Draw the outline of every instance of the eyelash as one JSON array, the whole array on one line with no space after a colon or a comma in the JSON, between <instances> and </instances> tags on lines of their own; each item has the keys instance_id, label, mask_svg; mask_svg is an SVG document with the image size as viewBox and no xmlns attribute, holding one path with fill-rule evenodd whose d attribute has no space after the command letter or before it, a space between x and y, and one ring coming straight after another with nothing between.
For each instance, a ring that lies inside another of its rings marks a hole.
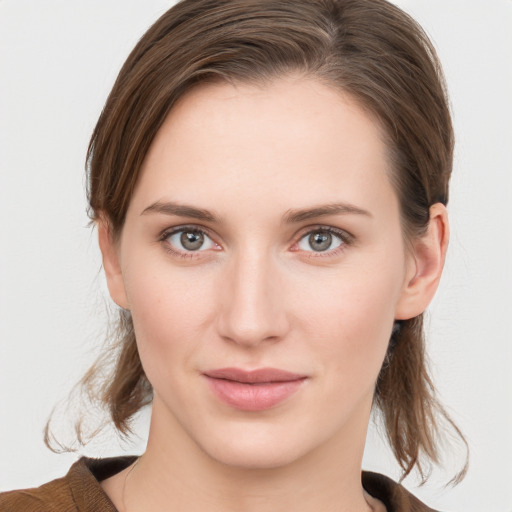
<instances>
[{"instance_id":1,"label":"eyelash","mask_svg":"<svg viewBox=\"0 0 512 512\"><path fill-rule=\"evenodd\" d=\"M292 247L297 246L304 238L314 233L320 233L322 232L331 234L338 238L342 243L334 249L326 251L303 251L307 258L332 257L340 254L349 246L353 243L354 239L353 235L343 230L327 226L318 225L316 226L308 227L306 232L304 230ZM174 249L168 240L172 235L182 232L196 232L205 235L212 240L213 244L218 245L213 238L205 228L191 225L183 225L164 231L160 236L158 240L164 244L166 251L174 256L185 259L197 258L197 254L205 251L182 251ZM299 252L301 249L290 249L294 252Z\"/></svg>"},{"instance_id":2,"label":"eyelash","mask_svg":"<svg viewBox=\"0 0 512 512\"><path fill-rule=\"evenodd\" d=\"M181 251L173 248L173 246L167 240L173 235L182 232L191 232L200 233L206 236L212 240L214 244L218 246L213 240L213 238L205 228L195 226L187 225L183 226L178 226L174 228L164 231L159 237L159 241L163 243L166 251L174 256L184 259L192 259L197 257L197 253L204 252L202 251Z\"/></svg>"},{"instance_id":3,"label":"eyelash","mask_svg":"<svg viewBox=\"0 0 512 512\"><path fill-rule=\"evenodd\" d=\"M294 246L298 245L303 239L314 233L328 233L338 238L342 242L339 246L333 249L326 251L304 251L307 258L325 258L338 256L349 246L353 243L354 237L346 231L329 226L318 225L318 226L305 228L308 230L302 232ZM300 250L298 249L293 249L294 252Z\"/></svg>"}]
</instances>

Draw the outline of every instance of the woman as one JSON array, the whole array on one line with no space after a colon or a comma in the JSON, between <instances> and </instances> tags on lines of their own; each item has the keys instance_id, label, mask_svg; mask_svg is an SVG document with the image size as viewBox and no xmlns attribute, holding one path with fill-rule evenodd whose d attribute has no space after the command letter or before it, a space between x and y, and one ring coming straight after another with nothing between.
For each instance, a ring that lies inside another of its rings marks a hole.
<instances>
[{"instance_id":1,"label":"woman","mask_svg":"<svg viewBox=\"0 0 512 512\"><path fill-rule=\"evenodd\" d=\"M105 379L102 397L119 432L128 432L130 419L144 404L153 403L148 446L142 457L102 460L80 459L66 477L35 490L2 494L0 510L289 510L430 510L399 485L381 475L360 472L371 407L380 409L391 446L405 475L417 468L423 476L438 458L436 435L439 418L449 419L436 399L424 362L422 315L435 293L443 267L449 231L446 209L453 148L453 135L441 71L431 44L418 26L400 10L382 0L268 1L184 0L167 12L143 37L125 63L92 136L88 157L90 214L96 224L110 296L120 308L123 336L120 356L112 378ZM84 385L94 383L102 368L93 368Z\"/></svg>"}]
</instances>

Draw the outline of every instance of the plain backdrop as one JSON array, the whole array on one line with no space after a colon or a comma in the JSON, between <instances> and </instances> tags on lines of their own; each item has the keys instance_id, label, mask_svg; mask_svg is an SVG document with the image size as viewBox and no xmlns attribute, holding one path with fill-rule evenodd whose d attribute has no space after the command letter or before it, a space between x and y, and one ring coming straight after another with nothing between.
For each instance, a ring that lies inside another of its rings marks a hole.
<instances>
[{"instance_id":1,"label":"plain backdrop","mask_svg":"<svg viewBox=\"0 0 512 512\"><path fill-rule=\"evenodd\" d=\"M95 233L88 225L84 188L84 158L90 134L123 60L148 26L174 2L159 0L0 0L0 490L39 485L64 474L79 454L53 454L43 445L42 430L53 407L63 399L97 354L104 335L105 291ZM450 93L457 137L456 156L450 203L452 237L446 269L439 291L429 313L428 338L432 369L442 399L470 441L471 465L466 480L456 488L442 488L451 471L436 470L429 484L417 489L414 477L404 483L433 508L458 512L512 512L510 485L512 477L512 329L510 320L512 316L512 0L402 0L397 3L415 17L433 39L445 68ZM120 444L109 432L80 453L102 456L142 452L146 417L140 419L140 435L131 443ZM364 467L397 476L398 471L376 430L371 428ZM455 464L461 457L448 446L446 452Z\"/></svg>"}]
</instances>

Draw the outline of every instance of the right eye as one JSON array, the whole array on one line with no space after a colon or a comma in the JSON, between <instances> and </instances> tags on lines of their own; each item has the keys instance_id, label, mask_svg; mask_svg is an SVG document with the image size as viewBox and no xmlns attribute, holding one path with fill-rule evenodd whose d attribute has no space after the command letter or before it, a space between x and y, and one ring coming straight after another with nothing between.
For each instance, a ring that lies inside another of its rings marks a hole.
<instances>
[{"instance_id":1,"label":"right eye","mask_svg":"<svg viewBox=\"0 0 512 512\"><path fill-rule=\"evenodd\" d=\"M204 231L194 228L182 228L169 233L167 233L163 239L177 252L199 252L213 248L217 246L209 236Z\"/></svg>"}]
</instances>

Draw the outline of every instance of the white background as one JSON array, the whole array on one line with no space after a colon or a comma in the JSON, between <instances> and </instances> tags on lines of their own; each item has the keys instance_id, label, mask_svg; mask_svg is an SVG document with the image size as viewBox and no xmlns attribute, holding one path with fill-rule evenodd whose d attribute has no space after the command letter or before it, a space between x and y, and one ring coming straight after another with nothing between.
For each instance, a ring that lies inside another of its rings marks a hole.
<instances>
[{"instance_id":1,"label":"white background","mask_svg":"<svg viewBox=\"0 0 512 512\"><path fill-rule=\"evenodd\" d=\"M42 429L53 406L63 398L92 361L101 344L104 318L104 288L95 234L86 224L83 163L89 136L121 64L142 33L172 2L161 0L0 0L0 490L37 485L64 474L77 454L54 455L43 446ZM413 478L405 484L433 507L456 512L512 512L511 480L512 476L512 378L509 371L512 361L512 165L512 0L402 0L398 3L415 17L434 40L444 64L452 100L457 139L456 158L450 205L452 237L445 276L430 312L429 345L433 372L442 398L469 439L472 463L466 480L456 488L442 489L450 474L437 470L429 484L417 490ZM396 466L372 430L365 462L367 467L397 476ZM101 456L141 452L143 441L121 447L109 436L87 448L85 453Z\"/></svg>"}]
</instances>

